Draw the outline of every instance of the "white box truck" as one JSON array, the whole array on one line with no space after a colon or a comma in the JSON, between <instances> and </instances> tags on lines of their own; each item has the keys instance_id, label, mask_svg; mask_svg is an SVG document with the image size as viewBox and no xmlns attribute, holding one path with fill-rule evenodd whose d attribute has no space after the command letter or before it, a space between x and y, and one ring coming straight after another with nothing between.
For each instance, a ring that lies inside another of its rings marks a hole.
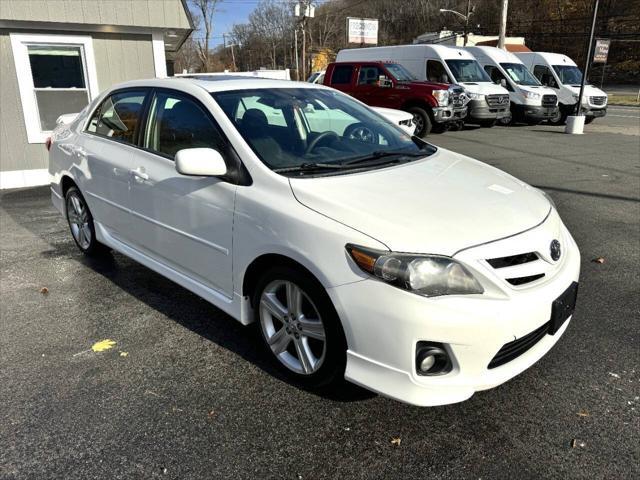
<instances>
[{"instance_id":1,"label":"white box truck","mask_svg":"<svg viewBox=\"0 0 640 480\"><path fill-rule=\"evenodd\" d=\"M564 124L568 115L573 115L576 109L582 77L582 73L573 60L567 56L562 54L543 52L519 52L515 54L525 65L528 69L542 84L551 88L557 93L559 104L559 113L549 122L558 125ZM583 95L582 108L585 117L585 123L591 123L595 118L605 116L608 98L606 93L596 87L586 84Z\"/></svg>"},{"instance_id":2,"label":"white box truck","mask_svg":"<svg viewBox=\"0 0 640 480\"><path fill-rule=\"evenodd\" d=\"M406 45L349 49L341 50L338 54L336 62L353 61L392 61L402 65L419 80L445 83L458 84L463 87L469 99L467 116L464 122L479 124L486 127L493 126L497 120L510 115L510 103L508 91L503 87L492 82L489 76L485 73L471 53L460 48L437 45L416 44L418 45Z\"/></svg>"},{"instance_id":3,"label":"white box truck","mask_svg":"<svg viewBox=\"0 0 640 480\"><path fill-rule=\"evenodd\" d=\"M476 59L495 84L501 85L508 90L510 98L511 117L506 117L501 120L505 123L520 122L532 125L557 117L558 111L558 98L553 90L544 86L530 73L525 65L512 53L496 47L484 46L474 46L472 47L465 47Z\"/></svg>"}]
</instances>

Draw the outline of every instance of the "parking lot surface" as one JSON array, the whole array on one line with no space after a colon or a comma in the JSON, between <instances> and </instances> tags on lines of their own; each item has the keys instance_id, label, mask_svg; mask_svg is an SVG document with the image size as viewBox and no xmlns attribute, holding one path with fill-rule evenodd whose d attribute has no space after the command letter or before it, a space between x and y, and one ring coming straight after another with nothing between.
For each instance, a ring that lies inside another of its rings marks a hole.
<instances>
[{"instance_id":1,"label":"parking lot surface","mask_svg":"<svg viewBox=\"0 0 640 480\"><path fill-rule=\"evenodd\" d=\"M544 126L474 129L431 136L435 144L478 158L549 192L582 251L583 264L577 310L565 335L544 359L505 385L477 394L464 403L434 408L415 408L351 387L332 393L316 394L288 384L257 346L256 330L244 327L194 295L119 254L105 261L88 261L76 250L65 222L51 206L47 187L2 192L0 211L0 479L267 478L304 479L337 478L443 479L640 478L640 294L640 122L638 108L610 108L607 117L587 126L585 136L563 135L560 128ZM109 350L94 352L91 345L106 338L115 342Z\"/></svg>"}]
</instances>

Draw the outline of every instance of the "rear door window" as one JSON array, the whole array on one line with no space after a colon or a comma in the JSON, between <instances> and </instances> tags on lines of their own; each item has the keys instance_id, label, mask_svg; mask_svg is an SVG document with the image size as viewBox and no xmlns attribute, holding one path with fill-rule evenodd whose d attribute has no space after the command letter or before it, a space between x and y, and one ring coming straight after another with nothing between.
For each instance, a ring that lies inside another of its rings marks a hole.
<instances>
[{"instance_id":1,"label":"rear door window","mask_svg":"<svg viewBox=\"0 0 640 480\"><path fill-rule=\"evenodd\" d=\"M106 99L94 113L87 126L86 131L134 145L137 143L137 134L140 124L142 110L147 90L118 92L113 94Z\"/></svg>"},{"instance_id":2,"label":"rear door window","mask_svg":"<svg viewBox=\"0 0 640 480\"><path fill-rule=\"evenodd\" d=\"M334 68L331 80L331 84L334 85L350 84L353 72L353 65L339 65Z\"/></svg>"}]
</instances>

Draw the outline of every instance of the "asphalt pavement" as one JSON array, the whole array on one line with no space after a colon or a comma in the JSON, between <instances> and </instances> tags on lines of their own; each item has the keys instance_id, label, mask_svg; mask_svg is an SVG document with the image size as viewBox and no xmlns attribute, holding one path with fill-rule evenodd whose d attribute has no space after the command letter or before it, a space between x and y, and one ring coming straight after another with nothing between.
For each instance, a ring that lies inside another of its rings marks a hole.
<instances>
[{"instance_id":1,"label":"asphalt pavement","mask_svg":"<svg viewBox=\"0 0 640 480\"><path fill-rule=\"evenodd\" d=\"M257 347L256 330L242 326L201 299L121 255L102 261L89 261L77 251L64 221L51 206L47 187L1 192L0 214L0 479L189 479L194 478L265 479L379 479L542 479L631 479L640 477L640 152L640 110L611 107L608 116L587 126L585 136L564 135L561 128L541 125L468 129L430 137L435 144L478 158L549 192L581 250L583 261L578 307L566 334L546 357L515 379L495 389L478 393L464 403L434 408L411 407L350 386L333 393L310 393L286 382ZM92 345L107 338L115 342L109 350L94 353Z\"/></svg>"}]
</instances>

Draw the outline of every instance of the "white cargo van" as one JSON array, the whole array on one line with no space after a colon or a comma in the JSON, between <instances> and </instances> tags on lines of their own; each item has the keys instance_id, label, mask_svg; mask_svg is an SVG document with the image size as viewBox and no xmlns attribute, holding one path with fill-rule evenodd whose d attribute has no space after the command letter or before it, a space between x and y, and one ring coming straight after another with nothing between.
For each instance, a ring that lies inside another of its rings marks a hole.
<instances>
[{"instance_id":1,"label":"white cargo van","mask_svg":"<svg viewBox=\"0 0 640 480\"><path fill-rule=\"evenodd\" d=\"M557 93L559 102L559 112L550 122L554 124L564 124L567 116L575 112L579 94L582 77L582 73L573 60L566 55L546 52L529 52L523 53L517 52L516 55L542 84L551 88ZM605 116L608 97L606 93L591 85L585 85L582 104L582 111L586 116L585 123L591 123L595 118Z\"/></svg>"},{"instance_id":2,"label":"white cargo van","mask_svg":"<svg viewBox=\"0 0 640 480\"><path fill-rule=\"evenodd\" d=\"M336 61L392 61L401 64L414 75L417 79L435 82L458 84L464 88L467 95L470 99L467 116L465 122L479 124L483 126L491 126L498 120L511 114L509 108L510 102L508 92L505 88L492 82L490 78L482 69L474 57L464 49L439 45L418 45L407 45L350 49L341 50L338 54Z\"/></svg>"},{"instance_id":3,"label":"white cargo van","mask_svg":"<svg viewBox=\"0 0 640 480\"><path fill-rule=\"evenodd\" d=\"M474 56L485 71L496 84L500 84L508 90L511 103L511 121L528 123L532 125L557 117L558 109L558 98L553 90L544 86L529 72L524 64L512 53L496 47L484 46L464 47Z\"/></svg>"}]
</instances>

